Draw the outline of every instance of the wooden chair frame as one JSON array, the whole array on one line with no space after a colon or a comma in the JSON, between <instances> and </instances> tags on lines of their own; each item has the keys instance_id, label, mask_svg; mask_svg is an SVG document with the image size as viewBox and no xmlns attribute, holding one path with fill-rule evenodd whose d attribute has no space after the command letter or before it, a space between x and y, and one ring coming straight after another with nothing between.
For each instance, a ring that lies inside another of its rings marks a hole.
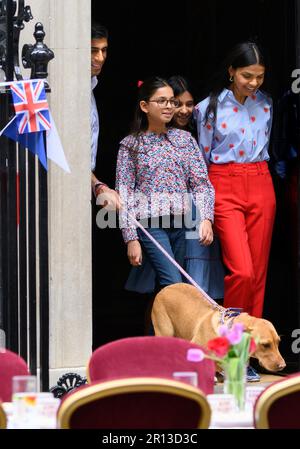
<instances>
[{"instance_id":1,"label":"wooden chair frame","mask_svg":"<svg viewBox=\"0 0 300 449\"><path fill-rule=\"evenodd\" d=\"M5 429L7 426L7 421L6 414L0 402L0 429Z\"/></svg>"}]
</instances>

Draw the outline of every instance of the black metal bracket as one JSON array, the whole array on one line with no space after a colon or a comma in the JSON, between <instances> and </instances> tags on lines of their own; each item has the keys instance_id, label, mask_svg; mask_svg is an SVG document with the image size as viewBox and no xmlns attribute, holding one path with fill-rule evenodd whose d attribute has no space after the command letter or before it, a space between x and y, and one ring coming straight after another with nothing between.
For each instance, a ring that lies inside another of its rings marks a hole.
<instances>
[{"instance_id":1,"label":"black metal bracket","mask_svg":"<svg viewBox=\"0 0 300 449\"><path fill-rule=\"evenodd\" d=\"M50 388L50 392L53 393L54 397L59 398L60 398L68 393L81 386L87 383L87 381L86 377L83 377L76 373L67 373L62 376L59 379L56 386Z\"/></svg>"},{"instance_id":2,"label":"black metal bracket","mask_svg":"<svg viewBox=\"0 0 300 449\"><path fill-rule=\"evenodd\" d=\"M28 22L33 19L30 6L25 6L24 0L19 0L18 5L18 14L14 20L14 35L13 39L14 45L14 70L17 80L22 80L22 77L19 64L20 59L19 56L19 45L20 33L24 28L24 22Z\"/></svg>"},{"instance_id":3,"label":"black metal bracket","mask_svg":"<svg viewBox=\"0 0 300 449\"><path fill-rule=\"evenodd\" d=\"M20 61L19 54L19 47L20 33L24 28L24 22L28 22L33 19L30 6L25 6L25 0L13 0L10 4L11 11L10 12L13 16L12 36L10 36L13 44L13 59L14 73L17 80L22 80L22 77L19 62ZM7 0L0 0L0 67L6 74L7 81L10 77L8 74L9 59L10 55L7 54L7 41L8 37L4 31L2 25L4 25L7 17L8 7Z\"/></svg>"}]
</instances>

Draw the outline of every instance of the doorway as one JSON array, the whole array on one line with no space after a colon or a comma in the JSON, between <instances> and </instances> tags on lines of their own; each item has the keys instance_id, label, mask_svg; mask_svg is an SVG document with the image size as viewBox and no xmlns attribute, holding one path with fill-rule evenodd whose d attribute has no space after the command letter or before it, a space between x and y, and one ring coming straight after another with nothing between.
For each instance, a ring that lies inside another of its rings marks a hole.
<instances>
[{"instance_id":1,"label":"doorway","mask_svg":"<svg viewBox=\"0 0 300 449\"><path fill-rule=\"evenodd\" d=\"M276 119L276 105L284 93L291 85L291 73L296 67L296 32L295 7L298 0L274 2L270 0L253 0L250 12L239 0L232 0L229 4L221 0L202 2L195 0L182 1L180 7L172 7L169 2L153 0L140 10L140 2L101 2L92 0L92 18L106 25L109 31L109 55L95 94L99 105L101 130L96 172L98 177L112 187L114 186L116 161L120 140L128 134L137 92L137 82L153 75L168 77L174 74L180 74L190 79L195 88L196 99L200 101L207 95L206 86L219 58L234 44L243 40L254 39L262 46L269 65L264 87L272 96L274 103L274 119ZM298 164L296 159L296 178L292 181L297 184L292 189L288 179L281 179L274 168L278 157L271 141L270 151L271 159L270 164L277 197L277 214L273 237L265 299L264 317L272 321L282 337L281 349L291 371L299 369L299 359L291 350L291 331L300 327L299 311L300 307L297 276L298 223L297 219L298 203ZM116 229L95 230L93 246L94 292L93 298L94 348L108 341L128 336L141 335L145 332L145 314L150 300L149 296L130 293L124 290L124 285L130 269L120 231Z\"/></svg>"}]
</instances>

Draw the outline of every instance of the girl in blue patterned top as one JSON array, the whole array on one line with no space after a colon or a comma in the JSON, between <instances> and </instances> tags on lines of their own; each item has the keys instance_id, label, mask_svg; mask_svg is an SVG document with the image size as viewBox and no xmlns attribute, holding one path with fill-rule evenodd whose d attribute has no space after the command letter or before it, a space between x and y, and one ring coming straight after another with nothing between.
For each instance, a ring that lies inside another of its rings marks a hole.
<instances>
[{"instance_id":1,"label":"girl in blue patterned top","mask_svg":"<svg viewBox=\"0 0 300 449\"><path fill-rule=\"evenodd\" d=\"M262 54L256 43L246 42L235 46L229 54L224 64L224 68L210 95L196 106L197 125L200 147L209 167L209 177L215 189L216 198L215 209L215 230L221 241L223 260L228 270L225 280L224 306L241 308L246 312L257 317L262 317L267 268L275 211L275 198L273 186L267 163L269 159L268 149L272 122L272 101L260 88L263 83L265 74L265 62Z\"/></svg>"},{"instance_id":2,"label":"girl in blue patterned top","mask_svg":"<svg viewBox=\"0 0 300 449\"><path fill-rule=\"evenodd\" d=\"M189 132L173 128L168 126L173 116L177 102L172 89L165 80L155 77L145 81L139 89L139 96L132 133L122 140L118 155L116 181L116 189L120 193L124 206L120 213L120 222L129 260L134 267L141 264L142 246L156 273L161 287L183 281L180 272L132 222L129 216L133 216L147 226L149 218L150 226L147 230L179 264L183 265L185 249L185 235L184 218L188 210L188 196L191 192L195 202L198 206L201 214L201 222L199 230L199 239L205 245L209 245L213 239L212 225L214 210L214 190L208 178L206 165L196 142Z\"/></svg>"}]
</instances>

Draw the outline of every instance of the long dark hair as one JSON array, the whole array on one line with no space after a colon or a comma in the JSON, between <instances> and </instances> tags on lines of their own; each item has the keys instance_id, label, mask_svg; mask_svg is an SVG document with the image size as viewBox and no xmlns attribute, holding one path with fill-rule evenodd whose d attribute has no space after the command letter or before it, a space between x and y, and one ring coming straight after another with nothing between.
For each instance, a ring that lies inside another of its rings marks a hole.
<instances>
[{"instance_id":1,"label":"long dark hair","mask_svg":"<svg viewBox=\"0 0 300 449\"><path fill-rule=\"evenodd\" d=\"M182 94L187 91L192 95L191 88L189 84L188 80L180 75L174 75L167 80L168 84L172 87L174 94L175 98L176 97Z\"/></svg>"},{"instance_id":2,"label":"long dark hair","mask_svg":"<svg viewBox=\"0 0 300 449\"><path fill-rule=\"evenodd\" d=\"M168 79L168 84L172 87L174 94L175 98L181 95L185 92L189 92L191 96L195 99L194 92L193 94L193 89L189 80L180 75L174 75ZM196 124L194 119L192 115L189 121L187 128L187 131L191 132L195 138L197 134L196 129ZM176 124L173 117L171 124L172 126L176 127Z\"/></svg>"},{"instance_id":3,"label":"long dark hair","mask_svg":"<svg viewBox=\"0 0 300 449\"><path fill-rule=\"evenodd\" d=\"M235 69L256 64L266 67L265 61L261 51L257 44L253 42L243 42L235 45L229 52L221 65L221 67L217 72L212 85L213 86L211 90L209 104L206 111L205 118L205 123L208 121L214 122L216 120L217 110L218 98L223 89L229 86L230 83L228 70L230 66Z\"/></svg>"},{"instance_id":4,"label":"long dark hair","mask_svg":"<svg viewBox=\"0 0 300 449\"><path fill-rule=\"evenodd\" d=\"M138 92L138 96L133 122L131 128L131 134L138 136L142 132L147 130L148 126L148 119L146 114L141 110L140 105L141 100L147 102L158 89L164 87L169 86L168 82L164 79L157 76L155 76L146 79L139 88Z\"/></svg>"}]
</instances>

